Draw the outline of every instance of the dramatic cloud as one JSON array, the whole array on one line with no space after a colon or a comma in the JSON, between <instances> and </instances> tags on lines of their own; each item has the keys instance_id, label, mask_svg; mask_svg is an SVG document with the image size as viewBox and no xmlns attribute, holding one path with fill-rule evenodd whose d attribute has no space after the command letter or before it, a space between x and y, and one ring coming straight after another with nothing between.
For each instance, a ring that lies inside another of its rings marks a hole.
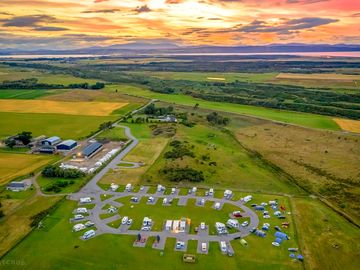
<instances>
[{"instance_id":1,"label":"dramatic cloud","mask_svg":"<svg viewBox=\"0 0 360 270\"><path fill-rule=\"evenodd\" d=\"M46 15L31 15L29 16L22 16L14 17L9 19L1 20L0 21L4 22L2 26L11 27L26 27L37 26L41 23L48 22L55 22L56 20L54 17Z\"/></svg>"},{"instance_id":2,"label":"dramatic cloud","mask_svg":"<svg viewBox=\"0 0 360 270\"><path fill-rule=\"evenodd\" d=\"M359 43L360 29L360 1L350 0L218 0L80 0L0 0L0 31L1 47L26 47L28 42L33 47L49 48L99 46L127 42L132 39L154 40L164 38L172 41L178 40L187 45L212 44L220 45L284 43Z\"/></svg>"},{"instance_id":3,"label":"dramatic cloud","mask_svg":"<svg viewBox=\"0 0 360 270\"><path fill-rule=\"evenodd\" d=\"M311 28L336 22L339 20L335 19L322 18L310 17L306 17L308 18L295 19L287 21L283 24L272 26L263 21L256 20L249 24L245 26L238 28L239 31L248 32L274 32L282 34L286 34L291 32L291 31Z\"/></svg>"},{"instance_id":4,"label":"dramatic cloud","mask_svg":"<svg viewBox=\"0 0 360 270\"><path fill-rule=\"evenodd\" d=\"M68 28L60 27L44 26L40 27L37 27L33 29L36 31L62 31L69 30Z\"/></svg>"}]
</instances>

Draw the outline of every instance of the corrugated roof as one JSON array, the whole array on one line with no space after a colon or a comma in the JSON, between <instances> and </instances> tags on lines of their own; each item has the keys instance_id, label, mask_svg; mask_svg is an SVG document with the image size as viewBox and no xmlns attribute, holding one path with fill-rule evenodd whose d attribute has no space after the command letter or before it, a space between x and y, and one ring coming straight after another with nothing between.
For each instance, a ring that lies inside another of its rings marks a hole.
<instances>
[{"instance_id":1,"label":"corrugated roof","mask_svg":"<svg viewBox=\"0 0 360 270\"><path fill-rule=\"evenodd\" d=\"M69 139L71 140L66 140L59 144L60 145L65 145L70 147L71 146L76 143L78 143L74 140Z\"/></svg>"},{"instance_id":2,"label":"corrugated roof","mask_svg":"<svg viewBox=\"0 0 360 270\"><path fill-rule=\"evenodd\" d=\"M12 182L8 184L8 187L17 188L21 187L25 187L25 183L21 182Z\"/></svg>"},{"instance_id":3,"label":"corrugated roof","mask_svg":"<svg viewBox=\"0 0 360 270\"><path fill-rule=\"evenodd\" d=\"M101 147L102 147L102 144L98 142L93 142L95 143L90 144L84 148L82 153L83 153L84 156L88 156L95 152L95 151Z\"/></svg>"},{"instance_id":4,"label":"corrugated roof","mask_svg":"<svg viewBox=\"0 0 360 270\"><path fill-rule=\"evenodd\" d=\"M61 140L58 136L53 136L48 138L44 141L47 141L53 143L58 141L62 141Z\"/></svg>"}]
</instances>

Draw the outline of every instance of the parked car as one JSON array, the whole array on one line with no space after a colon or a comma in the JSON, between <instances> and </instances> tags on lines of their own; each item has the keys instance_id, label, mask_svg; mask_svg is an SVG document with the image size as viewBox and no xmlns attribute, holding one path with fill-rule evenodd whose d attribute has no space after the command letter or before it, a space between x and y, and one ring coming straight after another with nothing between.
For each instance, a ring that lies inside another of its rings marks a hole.
<instances>
[{"instance_id":1,"label":"parked car","mask_svg":"<svg viewBox=\"0 0 360 270\"><path fill-rule=\"evenodd\" d=\"M200 229L204 230L206 227L204 222L201 222L200 225Z\"/></svg>"},{"instance_id":2,"label":"parked car","mask_svg":"<svg viewBox=\"0 0 360 270\"><path fill-rule=\"evenodd\" d=\"M125 216L122 218L122 222L120 222L124 225L127 224L128 220L128 218L129 217Z\"/></svg>"},{"instance_id":3,"label":"parked car","mask_svg":"<svg viewBox=\"0 0 360 270\"><path fill-rule=\"evenodd\" d=\"M248 221L244 221L241 225L243 227L245 227L249 225L249 222Z\"/></svg>"},{"instance_id":4,"label":"parked car","mask_svg":"<svg viewBox=\"0 0 360 270\"><path fill-rule=\"evenodd\" d=\"M202 252L206 252L207 250L207 244L205 243L203 243L202 242L201 247Z\"/></svg>"},{"instance_id":5,"label":"parked car","mask_svg":"<svg viewBox=\"0 0 360 270\"><path fill-rule=\"evenodd\" d=\"M184 242L180 241L179 240L176 244L176 249L180 249L184 248L185 244Z\"/></svg>"},{"instance_id":6,"label":"parked car","mask_svg":"<svg viewBox=\"0 0 360 270\"><path fill-rule=\"evenodd\" d=\"M131 225L133 221L132 219L129 219L126 224L129 225Z\"/></svg>"}]
</instances>

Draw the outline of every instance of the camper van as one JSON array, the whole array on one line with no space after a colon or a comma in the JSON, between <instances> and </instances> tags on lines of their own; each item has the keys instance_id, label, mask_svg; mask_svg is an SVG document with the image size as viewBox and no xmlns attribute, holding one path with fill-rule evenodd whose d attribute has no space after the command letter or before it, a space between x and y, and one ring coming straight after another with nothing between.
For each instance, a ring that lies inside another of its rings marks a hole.
<instances>
[{"instance_id":1,"label":"camper van","mask_svg":"<svg viewBox=\"0 0 360 270\"><path fill-rule=\"evenodd\" d=\"M225 242L226 241L221 241L220 243L220 247L221 251L225 253L226 251L227 253L227 246Z\"/></svg>"},{"instance_id":2,"label":"camper van","mask_svg":"<svg viewBox=\"0 0 360 270\"><path fill-rule=\"evenodd\" d=\"M130 192L132 189L132 185L129 183L128 183L125 188L126 191Z\"/></svg>"},{"instance_id":3,"label":"camper van","mask_svg":"<svg viewBox=\"0 0 360 270\"><path fill-rule=\"evenodd\" d=\"M205 243L203 243L202 242L201 247L202 252L206 252L207 250L207 244Z\"/></svg>"},{"instance_id":4,"label":"camper van","mask_svg":"<svg viewBox=\"0 0 360 270\"><path fill-rule=\"evenodd\" d=\"M172 196L174 193L175 195L176 189L176 188L172 188L171 191Z\"/></svg>"},{"instance_id":5,"label":"camper van","mask_svg":"<svg viewBox=\"0 0 360 270\"><path fill-rule=\"evenodd\" d=\"M82 204L87 203L91 203L91 198L90 197L86 197L84 198L80 198L80 203Z\"/></svg>"},{"instance_id":6,"label":"camper van","mask_svg":"<svg viewBox=\"0 0 360 270\"><path fill-rule=\"evenodd\" d=\"M85 229L85 225L80 223L73 226L73 231L76 232L80 231L84 229Z\"/></svg>"},{"instance_id":7,"label":"camper van","mask_svg":"<svg viewBox=\"0 0 360 270\"><path fill-rule=\"evenodd\" d=\"M209 196L213 196L214 194L214 189L212 188L210 188L209 192Z\"/></svg>"},{"instance_id":8,"label":"camper van","mask_svg":"<svg viewBox=\"0 0 360 270\"><path fill-rule=\"evenodd\" d=\"M80 214L87 213L87 208L77 208L76 211L77 214Z\"/></svg>"},{"instance_id":9,"label":"camper van","mask_svg":"<svg viewBox=\"0 0 360 270\"><path fill-rule=\"evenodd\" d=\"M80 214L78 214L74 216L74 220L79 220L84 218L84 216Z\"/></svg>"},{"instance_id":10,"label":"camper van","mask_svg":"<svg viewBox=\"0 0 360 270\"><path fill-rule=\"evenodd\" d=\"M94 236L95 236L95 231L94 230L90 230L86 232L85 232L83 236L84 241L85 240L90 238Z\"/></svg>"},{"instance_id":11,"label":"camper van","mask_svg":"<svg viewBox=\"0 0 360 270\"><path fill-rule=\"evenodd\" d=\"M216 202L214 206L215 209L218 210L220 209L220 203L218 202Z\"/></svg>"},{"instance_id":12,"label":"camper van","mask_svg":"<svg viewBox=\"0 0 360 270\"><path fill-rule=\"evenodd\" d=\"M227 222L227 226L233 228L239 228L239 224L238 220L233 219L229 219Z\"/></svg>"}]
</instances>

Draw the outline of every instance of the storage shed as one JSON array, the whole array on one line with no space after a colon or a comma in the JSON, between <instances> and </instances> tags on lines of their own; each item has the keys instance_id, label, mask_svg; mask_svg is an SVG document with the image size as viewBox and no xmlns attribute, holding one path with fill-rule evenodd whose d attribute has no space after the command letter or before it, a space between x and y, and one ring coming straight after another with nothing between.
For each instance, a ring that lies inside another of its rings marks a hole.
<instances>
[{"instance_id":1,"label":"storage shed","mask_svg":"<svg viewBox=\"0 0 360 270\"><path fill-rule=\"evenodd\" d=\"M61 140L60 138L56 136L51 136L53 137L50 137L42 141L42 145L51 146L53 146L58 144L62 141Z\"/></svg>"},{"instance_id":2,"label":"storage shed","mask_svg":"<svg viewBox=\"0 0 360 270\"><path fill-rule=\"evenodd\" d=\"M56 146L57 149L60 150L71 150L77 146L77 142L73 140L66 140Z\"/></svg>"},{"instance_id":3,"label":"storage shed","mask_svg":"<svg viewBox=\"0 0 360 270\"><path fill-rule=\"evenodd\" d=\"M103 145L102 144L98 142L95 142L88 145L84 148L82 152L82 156L86 158L89 158L99 151Z\"/></svg>"}]
</instances>

